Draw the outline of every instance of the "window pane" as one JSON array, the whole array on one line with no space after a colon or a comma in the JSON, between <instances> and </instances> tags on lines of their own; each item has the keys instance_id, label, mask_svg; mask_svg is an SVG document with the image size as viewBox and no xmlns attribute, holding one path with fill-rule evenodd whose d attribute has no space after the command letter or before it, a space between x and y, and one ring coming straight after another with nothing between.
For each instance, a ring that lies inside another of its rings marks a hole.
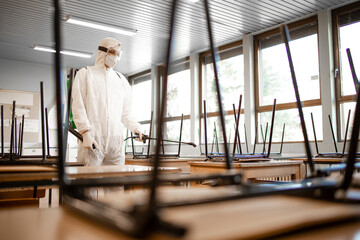
<instances>
[{"instance_id":1,"label":"window pane","mask_svg":"<svg viewBox=\"0 0 360 240\"><path fill-rule=\"evenodd\" d=\"M215 140L217 136L217 138L219 143L223 143L223 137L220 119L219 117L209 117L211 118L207 118L207 136L208 144L212 144ZM234 142L235 132L235 120L233 115L229 115L225 116L225 121L227 137L227 141L229 144L229 140L232 144ZM239 127L238 132L239 130L241 144L245 142L244 123L244 116L242 113L240 117ZM204 120L202 117L202 128L203 130L201 138L203 144L205 141L204 124Z\"/></svg>"},{"instance_id":2,"label":"window pane","mask_svg":"<svg viewBox=\"0 0 360 240\"><path fill-rule=\"evenodd\" d=\"M295 97L288 60L284 44L275 40L281 35L277 35L272 37L274 40L262 39L259 42L260 49L259 54L259 102L260 106L268 105L272 105L274 97L276 98L278 103L295 102ZM290 41L290 48L301 98L302 102L304 100L316 99L320 98L319 82L318 45L318 41L317 34L312 31L301 31L298 28L295 32L295 40ZM290 37L292 37L292 31L290 31ZM309 28L309 26L305 26L304 28ZM310 26L311 30L314 26Z\"/></svg>"},{"instance_id":3,"label":"window pane","mask_svg":"<svg viewBox=\"0 0 360 240\"><path fill-rule=\"evenodd\" d=\"M188 115L190 114L190 107L191 95L190 74L190 70L188 69L169 75L168 77L168 81L167 104L167 117L177 116L181 116L181 114Z\"/></svg>"},{"instance_id":4,"label":"window pane","mask_svg":"<svg viewBox=\"0 0 360 240\"><path fill-rule=\"evenodd\" d=\"M360 33L360 22L352 24L340 27L339 32L339 39L340 55L341 77L341 94L342 96L355 94L355 89L353 80L350 68L346 51L347 48L350 48L354 64L355 69L359 78L360 70L360 46L358 42L358 37L353 33Z\"/></svg>"},{"instance_id":5,"label":"window pane","mask_svg":"<svg viewBox=\"0 0 360 240\"><path fill-rule=\"evenodd\" d=\"M355 109L355 102L346 102L348 103L344 103L340 104L340 131L341 135L339 139L344 140L346 128L346 126L348 118L349 110L351 111L349 121L349 126L347 136L348 141L350 138L351 140L351 132L352 128Z\"/></svg>"},{"instance_id":6,"label":"window pane","mask_svg":"<svg viewBox=\"0 0 360 240\"><path fill-rule=\"evenodd\" d=\"M287 110L280 110L276 111L275 115L273 133L273 142L281 142L282 135L283 129L283 124L286 124L285 128L284 141L304 141L303 133L301 128L299 115L297 109L291 109ZM314 140L314 136L310 113L312 112L313 114L317 140L323 140L322 123L322 113L321 106L316 106L314 107L309 107L303 108L304 116L309 140ZM272 112L258 113L259 124L258 129L258 142L263 142L261 134L261 126L263 127L263 131L265 136L265 130L267 122L268 124L267 142L269 139L270 128L271 122Z\"/></svg>"},{"instance_id":7,"label":"window pane","mask_svg":"<svg viewBox=\"0 0 360 240\"><path fill-rule=\"evenodd\" d=\"M228 58L227 58L218 62L218 71L222 97L222 102L225 110L232 110L232 104L238 106L240 94L244 95L244 71L243 54ZM218 105L216 88L214 79L213 64L208 62L205 66L206 75L206 84L205 82L206 89L206 94L205 98L207 102L207 112L214 112L218 111ZM244 96L241 104L244 106Z\"/></svg>"},{"instance_id":8,"label":"window pane","mask_svg":"<svg viewBox=\"0 0 360 240\"><path fill-rule=\"evenodd\" d=\"M165 134L164 139L179 141L180 133L181 122L180 120L178 121L173 121L165 122L164 124ZM182 141L190 142L190 120L188 119L183 121L182 134L181 142ZM166 144L170 144L172 143L166 142L163 143Z\"/></svg>"},{"instance_id":9,"label":"window pane","mask_svg":"<svg viewBox=\"0 0 360 240\"><path fill-rule=\"evenodd\" d=\"M132 110L133 114L137 121L150 120L151 116L151 81L150 76L147 81L143 81L136 83L136 79L135 82L132 86Z\"/></svg>"}]
</instances>

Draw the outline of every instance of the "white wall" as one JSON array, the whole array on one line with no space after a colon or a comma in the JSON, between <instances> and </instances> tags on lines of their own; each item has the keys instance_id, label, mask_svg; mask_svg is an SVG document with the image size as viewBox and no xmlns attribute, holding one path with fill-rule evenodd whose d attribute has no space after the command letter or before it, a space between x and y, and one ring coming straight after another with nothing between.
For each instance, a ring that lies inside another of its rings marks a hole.
<instances>
[{"instance_id":1,"label":"white wall","mask_svg":"<svg viewBox=\"0 0 360 240\"><path fill-rule=\"evenodd\" d=\"M55 104L55 82L53 70L53 66L34 63L16 61L10 60L0 59L0 88L3 89L36 92L40 92L40 81L44 81L45 103L45 107L51 108L50 107Z\"/></svg>"},{"instance_id":2,"label":"white wall","mask_svg":"<svg viewBox=\"0 0 360 240\"><path fill-rule=\"evenodd\" d=\"M50 111L51 107L55 105L56 96L55 93L55 83L53 70L53 66L27 62L23 62L10 60L0 59L0 89L4 89L13 90L35 92L40 92L40 82L43 81L44 83L44 89L45 105ZM56 146L56 130L50 130L50 146ZM39 141L38 143L32 143L30 144L24 143L24 147L38 148L42 146ZM25 149L23 154L35 154L30 152L29 152Z\"/></svg>"}]
</instances>

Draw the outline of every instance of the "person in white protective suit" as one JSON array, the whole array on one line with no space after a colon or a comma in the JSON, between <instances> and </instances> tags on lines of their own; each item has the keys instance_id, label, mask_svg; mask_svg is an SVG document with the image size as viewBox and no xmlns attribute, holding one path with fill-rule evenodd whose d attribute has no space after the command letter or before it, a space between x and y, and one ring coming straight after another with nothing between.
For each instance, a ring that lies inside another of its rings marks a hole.
<instances>
[{"instance_id":1,"label":"person in white protective suit","mask_svg":"<svg viewBox=\"0 0 360 240\"><path fill-rule=\"evenodd\" d=\"M83 142L78 141L78 161L84 161L87 166L114 165L124 165L125 161L124 150L124 130L123 125L134 133L142 137L142 129L140 124L136 121L132 115L131 88L126 78L121 74L112 69L120 59L122 52L120 42L113 38L104 38L100 42L96 59L94 66L90 66L80 69L76 75L73 85L72 94L73 101L72 106L73 118L78 130L83 137Z\"/></svg>"}]
</instances>

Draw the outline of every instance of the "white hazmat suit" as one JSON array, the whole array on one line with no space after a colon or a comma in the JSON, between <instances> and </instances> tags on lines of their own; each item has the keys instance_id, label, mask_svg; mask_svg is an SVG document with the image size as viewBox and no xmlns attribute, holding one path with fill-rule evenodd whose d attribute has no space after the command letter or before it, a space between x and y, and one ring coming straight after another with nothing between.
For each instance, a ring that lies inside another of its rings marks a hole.
<instances>
[{"instance_id":1,"label":"white hazmat suit","mask_svg":"<svg viewBox=\"0 0 360 240\"><path fill-rule=\"evenodd\" d=\"M78 141L78 161L84 161L87 166L114 165L122 165L125 163L124 148L124 125L134 133L142 133L141 125L132 117L131 89L127 79L121 74L115 71L111 68L106 68L105 64L105 60L107 53L99 50L97 54L95 65L83 68L77 73L73 84L72 93L73 102L72 107L73 118L79 132L83 135L85 141L85 133L89 134L95 142L96 149L93 150L85 147L83 142ZM118 40L111 38L104 38L98 46L108 48L121 48L121 44Z\"/></svg>"}]
</instances>

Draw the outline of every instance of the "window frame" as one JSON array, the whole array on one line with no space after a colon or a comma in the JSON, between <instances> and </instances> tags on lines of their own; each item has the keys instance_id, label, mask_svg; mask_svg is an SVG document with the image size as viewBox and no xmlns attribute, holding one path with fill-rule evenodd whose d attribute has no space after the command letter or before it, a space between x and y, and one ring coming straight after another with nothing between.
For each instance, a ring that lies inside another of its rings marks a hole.
<instances>
[{"instance_id":1,"label":"window frame","mask_svg":"<svg viewBox=\"0 0 360 240\"><path fill-rule=\"evenodd\" d=\"M275 28L268 31L258 34L253 37L254 51L254 88L255 118L255 122L258 122L258 113L271 112L274 105L268 105L260 106L260 95L259 90L260 82L259 84L260 78L260 71L259 67L260 65L259 60L260 54L259 40L281 33L279 28ZM318 17L316 14L307 18L294 22L287 24L289 30L310 24L315 22L317 35L319 34ZM319 98L315 99L306 100L302 101L302 106L307 107L322 106L321 97L321 90L319 93ZM288 110L297 108L297 104L295 100L294 102L280 103L276 104L276 110ZM300 143L304 141L283 141L289 143ZM319 89L321 89L321 82L319 79ZM319 46L319 37L317 37L318 44ZM318 142L322 142L324 140L318 140ZM320 54L318 51L318 57ZM317 60L320 61L320 59ZM320 68L319 71L320 74Z\"/></svg>"},{"instance_id":2,"label":"window frame","mask_svg":"<svg viewBox=\"0 0 360 240\"><path fill-rule=\"evenodd\" d=\"M171 62L171 66L174 66L176 70L174 71L168 72L168 76L169 75L185 70L190 69L190 57L188 56L189 57L182 58L178 60ZM162 81L166 76L165 77L166 64L162 64L158 66L157 67L157 85L156 83L157 88L157 92L160 93L162 92ZM164 123L168 122L181 121L183 115L180 115L176 116L168 117L164 116L163 121ZM160 109L161 98L161 94L157 94L156 99L156 109ZM191 118L191 110L190 112L190 113L185 115L184 113L183 117L183 121L192 119ZM176 143L171 143L169 142L164 145L176 145ZM166 127L164 127L163 131L165 132L167 131ZM191 75L189 75L190 80L191 82ZM165 115L166 113L168 111L165 111ZM190 108L191 109L191 106L189 106Z\"/></svg>"},{"instance_id":3,"label":"window frame","mask_svg":"<svg viewBox=\"0 0 360 240\"><path fill-rule=\"evenodd\" d=\"M199 121L200 137L199 141L201 145L202 134L203 135L202 131L203 127L203 120L204 116L203 111L203 100L204 102L203 89L204 85L203 82L205 79L204 70L206 62L205 63L205 58L211 55L211 50L206 50L206 51L199 53L199 99L198 106L199 112ZM221 56L223 52L227 53L233 49L240 48L238 47L243 47L243 40L241 39L242 40L235 41L218 47L217 49L221 60ZM214 111L216 112L207 112L207 118L217 117L221 116L219 111ZM231 115L235 115L233 110L225 110L224 113L224 117ZM242 107L240 113L240 114L244 114L244 107ZM224 143L222 140L218 142L222 144ZM243 95L243 99L244 101L244 97Z\"/></svg>"},{"instance_id":4,"label":"window frame","mask_svg":"<svg viewBox=\"0 0 360 240\"><path fill-rule=\"evenodd\" d=\"M147 76L150 76L150 81L152 81L151 78L151 69L150 69L128 76L128 80L131 86L132 87L137 80L141 78L143 78ZM150 124L151 120L151 116L149 116L149 120L144 120L138 122L141 124ZM153 97L153 92L151 92L151 100ZM150 109L150 113L152 110L153 109Z\"/></svg>"},{"instance_id":5,"label":"window frame","mask_svg":"<svg viewBox=\"0 0 360 240\"><path fill-rule=\"evenodd\" d=\"M332 23L333 50L334 71L338 71L337 72L334 77L335 84L336 106L336 122L337 126L342 126L341 125L341 118L340 113L341 115L340 107L341 109L341 104L352 102L356 102L356 94L341 96L341 81L340 52L340 46L339 39L340 41L339 30L340 26L338 20L340 15L355 11L360 9L360 2L356 2L351 4L340 7L335 9L331 11ZM337 136L340 141L345 141L343 134L341 134L341 128L339 127L337 129Z\"/></svg>"}]
</instances>

